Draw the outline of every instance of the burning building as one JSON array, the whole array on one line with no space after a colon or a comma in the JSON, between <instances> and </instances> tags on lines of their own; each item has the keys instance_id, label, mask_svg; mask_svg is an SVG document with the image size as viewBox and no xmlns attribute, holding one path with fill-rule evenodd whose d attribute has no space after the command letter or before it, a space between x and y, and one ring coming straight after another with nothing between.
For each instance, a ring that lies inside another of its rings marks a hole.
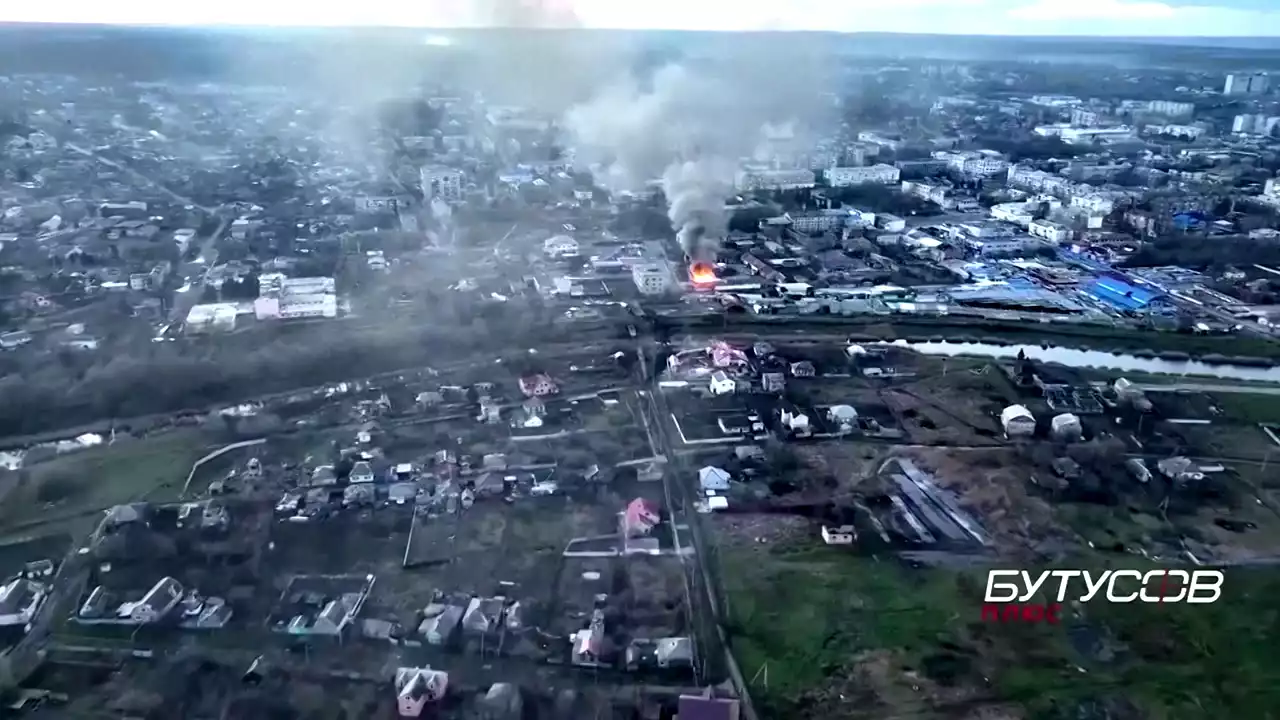
<instances>
[{"instance_id":1,"label":"burning building","mask_svg":"<svg viewBox=\"0 0 1280 720\"><path fill-rule=\"evenodd\" d=\"M706 286L713 285L718 282L718 278L716 274L714 265L708 262L700 261L692 261L689 266L689 281L698 286Z\"/></svg>"}]
</instances>

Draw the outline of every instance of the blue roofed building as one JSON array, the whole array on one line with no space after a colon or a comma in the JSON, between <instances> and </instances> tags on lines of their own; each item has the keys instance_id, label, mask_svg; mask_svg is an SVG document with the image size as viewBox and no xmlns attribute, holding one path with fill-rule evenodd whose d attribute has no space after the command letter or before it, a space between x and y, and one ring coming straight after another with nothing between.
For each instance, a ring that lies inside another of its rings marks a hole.
<instances>
[{"instance_id":1,"label":"blue roofed building","mask_svg":"<svg viewBox=\"0 0 1280 720\"><path fill-rule=\"evenodd\" d=\"M1154 304L1164 304L1161 296L1152 290L1137 287L1119 278L1111 276L1101 276L1085 287L1085 292L1098 299L1121 310L1134 311L1144 311Z\"/></svg>"}]
</instances>

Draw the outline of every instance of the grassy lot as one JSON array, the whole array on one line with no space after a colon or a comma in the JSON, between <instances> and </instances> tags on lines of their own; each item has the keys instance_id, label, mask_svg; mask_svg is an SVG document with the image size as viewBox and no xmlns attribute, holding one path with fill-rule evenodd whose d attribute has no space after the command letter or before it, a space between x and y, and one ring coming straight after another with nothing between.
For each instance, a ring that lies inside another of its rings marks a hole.
<instances>
[{"instance_id":1,"label":"grassy lot","mask_svg":"<svg viewBox=\"0 0 1280 720\"><path fill-rule=\"evenodd\" d=\"M119 440L114 444L66 454L26 467L19 474L18 482L6 495L0 507L0 533L10 534L43 522L64 522L121 503L145 499L175 499L193 462L207 452L208 439L197 431L175 431L145 438Z\"/></svg>"},{"instance_id":2,"label":"grassy lot","mask_svg":"<svg viewBox=\"0 0 1280 720\"><path fill-rule=\"evenodd\" d=\"M1280 568L1228 569L1225 597L1216 605L1091 605L1059 626L982 623L979 618L985 570L924 570L820 548L745 547L721 550L731 647L765 717L812 718L952 717L1071 718L1140 717L1156 720L1193 720L1230 717L1280 718L1280 672L1267 662L1280 635L1275 598L1280 589ZM1124 557L1113 565L1140 569L1139 563ZM1108 560L1093 557L1088 562L1096 568ZM1059 563L1055 567L1081 567L1077 561Z\"/></svg>"},{"instance_id":3,"label":"grassy lot","mask_svg":"<svg viewBox=\"0 0 1280 720\"><path fill-rule=\"evenodd\" d=\"M1219 393L1212 395L1227 418L1240 422L1256 424L1261 423L1280 423L1280 396L1264 394L1234 393Z\"/></svg>"}]
</instances>

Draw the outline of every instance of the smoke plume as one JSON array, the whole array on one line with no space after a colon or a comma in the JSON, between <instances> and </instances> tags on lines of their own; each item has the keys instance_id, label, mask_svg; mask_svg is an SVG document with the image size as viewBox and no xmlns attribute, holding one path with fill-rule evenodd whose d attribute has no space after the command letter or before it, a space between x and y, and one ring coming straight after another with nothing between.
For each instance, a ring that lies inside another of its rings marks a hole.
<instances>
[{"instance_id":1,"label":"smoke plume","mask_svg":"<svg viewBox=\"0 0 1280 720\"><path fill-rule=\"evenodd\" d=\"M756 152L768 124L814 120L821 92L813 83L817 76L785 58L753 60L724 53L709 61L666 64L645 81L630 75L619 78L587 102L571 108L564 121L578 164L591 168L602 185L612 191L638 191L658 179L668 200L668 215L682 247L690 257L706 259L727 229L725 202L732 193L740 161Z\"/></svg>"}]
</instances>

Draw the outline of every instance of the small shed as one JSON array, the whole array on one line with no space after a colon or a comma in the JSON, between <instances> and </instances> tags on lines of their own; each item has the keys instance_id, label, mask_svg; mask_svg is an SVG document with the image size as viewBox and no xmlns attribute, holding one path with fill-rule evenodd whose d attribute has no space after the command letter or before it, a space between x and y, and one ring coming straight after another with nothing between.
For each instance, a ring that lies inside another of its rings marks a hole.
<instances>
[{"instance_id":1,"label":"small shed","mask_svg":"<svg viewBox=\"0 0 1280 720\"><path fill-rule=\"evenodd\" d=\"M1029 409L1022 405L1012 405L1005 408L1001 414L1001 424L1007 437L1027 437L1034 434L1036 426L1036 421Z\"/></svg>"}]
</instances>

